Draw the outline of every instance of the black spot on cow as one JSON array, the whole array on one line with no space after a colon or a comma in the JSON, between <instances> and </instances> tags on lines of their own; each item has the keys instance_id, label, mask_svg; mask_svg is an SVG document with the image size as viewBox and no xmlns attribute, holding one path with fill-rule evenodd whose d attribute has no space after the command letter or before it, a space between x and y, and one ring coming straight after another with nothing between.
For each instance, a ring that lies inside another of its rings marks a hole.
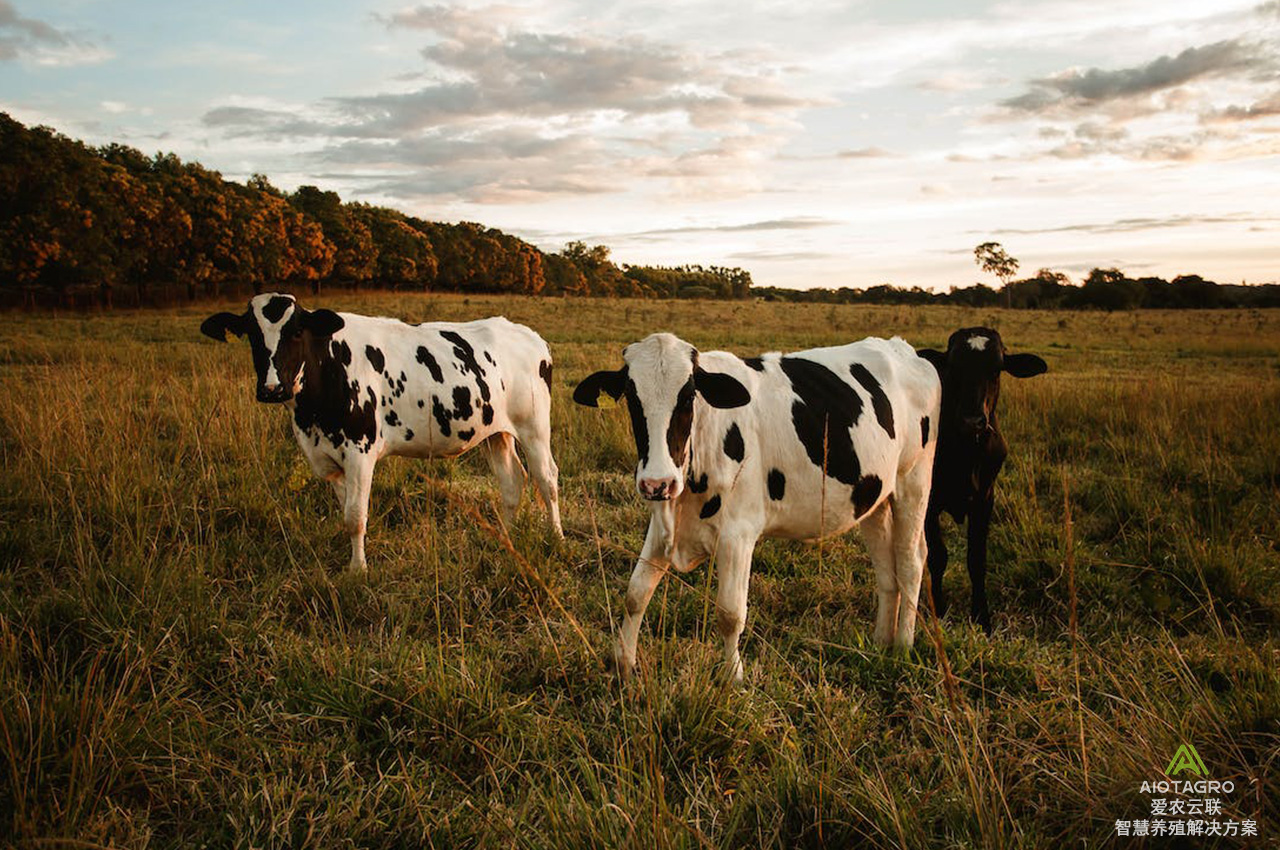
<instances>
[{"instance_id":1,"label":"black spot on cow","mask_svg":"<svg viewBox=\"0 0 1280 850\"><path fill-rule=\"evenodd\" d=\"M330 355L343 366L350 366L352 359L352 353L349 345L344 341L337 341L335 340L330 342Z\"/></svg>"},{"instance_id":2,"label":"black spot on cow","mask_svg":"<svg viewBox=\"0 0 1280 850\"><path fill-rule=\"evenodd\" d=\"M441 337L454 344L453 352L460 364L459 368L464 374L470 372L476 379L482 400L488 402L490 398L490 388L484 379L486 372L476 359L474 350L470 343L454 331L440 331Z\"/></svg>"},{"instance_id":3,"label":"black spot on cow","mask_svg":"<svg viewBox=\"0 0 1280 850\"><path fill-rule=\"evenodd\" d=\"M743 438L740 430L737 424L733 423L725 435L723 442L723 448L725 453L728 457L736 462L741 462L745 455L745 448Z\"/></svg>"},{"instance_id":4,"label":"black spot on cow","mask_svg":"<svg viewBox=\"0 0 1280 850\"><path fill-rule=\"evenodd\" d=\"M441 367L430 351L425 346L418 346L416 353L417 362L426 366L435 382L442 383L444 379Z\"/></svg>"},{"instance_id":5,"label":"black spot on cow","mask_svg":"<svg viewBox=\"0 0 1280 850\"><path fill-rule=\"evenodd\" d=\"M855 516L860 517L872 508L880 497L883 487L883 481L876 475L867 475L861 477L854 487L851 499L855 510Z\"/></svg>"},{"instance_id":6,"label":"black spot on cow","mask_svg":"<svg viewBox=\"0 0 1280 850\"><path fill-rule=\"evenodd\" d=\"M465 442L469 442L474 436L476 432L474 428L463 430L458 431L458 438Z\"/></svg>"},{"instance_id":7,"label":"black spot on cow","mask_svg":"<svg viewBox=\"0 0 1280 850\"><path fill-rule=\"evenodd\" d=\"M418 399L417 404L420 409L425 407L425 401L422 399Z\"/></svg>"},{"instance_id":8,"label":"black spot on cow","mask_svg":"<svg viewBox=\"0 0 1280 850\"><path fill-rule=\"evenodd\" d=\"M395 410L393 409L388 411L384 418L387 425L392 426L396 426L400 424L399 418Z\"/></svg>"},{"instance_id":9,"label":"black spot on cow","mask_svg":"<svg viewBox=\"0 0 1280 850\"><path fill-rule=\"evenodd\" d=\"M708 488L708 475L704 472L696 480L691 472L687 480L687 486L689 491L693 493L698 494L705 492Z\"/></svg>"},{"instance_id":10,"label":"black spot on cow","mask_svg":"<svg viewBox=\"0 0 1280 850\"><path fill-rule=\"evenodd\" d=\"M539 374L550 392L552 387L552 365L548 360L542 360L539 365Z\"/></svg>"},{"instance_id":11,"label":"black spot on cow","mask_svg":"<svg viewBox=\"0 0 1280 850\"><path fill-rule=\"evenodd\" d=\"M797 397L792 406L793 427L811 462L824 470L828 476L850 486L856 485L860 479L861 465L853 445L850 430L861 416L863 401L850 385L824 365L798 357L783 357L778 363L789 380Z\"/></svg>"},{"instance_id":12,"label":"black spot on cow","mask_svg":"<svg viewBox=\"0 0 1280 850\"><path fill-rule=\"evenodd\" d=\"M382 372L385 366L385 358L381 350L373 346L368 345L365 351L366 357L377 372Z\"/></svg>"},{"instance_id":13,"label":"black spot on cow","mask_svg":"<svg viewBox=\"0 0 1280 850\"><path fill-rule=\"evenodd\" d=\"M862 364L855 363L850 365L849 370L852 375L870 395L874 412L878 422L890 438L895 438L894 416L891 404L880 383Z\"/></svg>"},{"instance_id":14,"label":"black spot on cow","mask_svg":"<svg viewBox=\"0 0 1280 850\"><path fill-rule=\"evenodd\" d=\"M452 418L459 420L469 420L474 413L472 405L471 394L470 389L465 386L455 386L453 389L453 405Z\"/></svg>"},{"instance_id":15,"label":"black spot on cow","mask_svg":"<svg viewBox=\"0 0 1280 850\"><path fill-rule=\"evenodd\" d=\"M443 436L447 437L451 435L452 431L451 423L452 417L449 410L443 405L438 397L433 395L432 398L432 412Z\"/></svg>"},{"instance_id":16,"label":"black spot on cow","mask_svg":"<svg viewBox=\"0 0 1280 850\"><path fill-rule=\"evenodd\" d=\"M753 370L763 372L764 368L763 359L760 357L753 357L749 358L745 358L744 363Z\"/></svg>"},{"instance_id":17,"label":"black spot on cow","mask_svg":"<svg viewBox=\"0 0 1280 850\"><path fill-rule=\"evenodd\" d=\"M294 420L303 432L317 430L325 435L336 448L349 440L355 448L371 446L377 437L377 395L372 387L361 387L359 381L348 376L347 367L350 363L350 350L346 343L332 345L313 339L306 347L303 355L307 379L295 397Z\"/></svg>"},{"instance_id":18,"label":"black spot on cow","mask_svg":"<svg viewBox=\"0 0 1280 850\"><path fill-rule=\"evenodd\" d=\"M786 480L785 476L779 469L771 469L767 477L768 490L770 497L773 501L780 501L785 497Z\"/></svg>"},{"instance_id":19,"label":"black spot on cow","mask_svg":"<svg viewBox=\"0 0 1280 850\"><path fill-rule=\"evenodd\" d=\"M649 449L648 434L643 407L638 398L634 382L628 377L626 381L624 392L627 402L632 429L639 460L641 466L647 463Z\"/></svg>"},{"instance_id":20,"label":"black spot on cow","mask_svg":"<svg viewBox=\"0 0 1280 850\"><path fill-rule=\"evenodd\" d=\"M414 436L414 430L406 428L404 438L407 441L411 441Z\"/></svg>"},{"instance_id":21,"label":"black spot on cow","mask_svg":"<svg viewBox=\"0 0 1280 850\"><path fill-rule=\"evenodd\" d=\"M700 518L707 519L713 516L719 511L721 504L721 499L718 494L707 501L702 507L700 511Z\"/></svg>"},{"instance_id":22,"label":"black spot on cow","mask_svg":"<svg viewBox=\"0 0 1280 850\"><path fill-rule=\"evenodd\" d=\"M289 308L294 305L294 299L284 296L275 296L263 307L262 314L267 320L273 324L279 322Z\"/></svg>"},{"instance_id":23,"label":"black spot on cow","mask_svg":"<svg viewBox=\"0 0 1280 850\"><path fill-rule=\"evenodd\" d=\"M667 435L668 450L676 466L684 465L692 425L694 397L698 393L694 382L691 378L682 387L678 394L668 426Z\"/></svg>"},{"instance_id":24,"label":"black spot on cow","mask_svg":"<svg viewBox=\"0 0 1280 850\"><path fill-rule=\"evenodd\" d=\"M492 424L494 417L494 413L491 404L491 393L489 385L485 379L486 370L477 362L474 349L468 341L454 331L440 331L441 337L454 344L453 352L459 363L459 371L465 374L470 372L475 378L480 396L480 408L483 422L486 426Z\"/></svg>"},{"instance_id":25,"label":"black spot on cow","mask_svg":"<svg viewBox=\"0 0 1280 850\"><path fill-rule=\"evenodd\" d=\"M485 351L483 355L487 362L491 365L496 366L496 363L489 352Z\"/></svg>"},{"instance_id":26,"label":"black spot on cow","mask_svg":"<svg viewBox=\"0 0 1280 850\"><path fill-rule=\"evenodd\" d=\"M922 446L927 446L928 442L930 425L929 417L926 416L921 419Z\"/></svg>"}]
</instances>

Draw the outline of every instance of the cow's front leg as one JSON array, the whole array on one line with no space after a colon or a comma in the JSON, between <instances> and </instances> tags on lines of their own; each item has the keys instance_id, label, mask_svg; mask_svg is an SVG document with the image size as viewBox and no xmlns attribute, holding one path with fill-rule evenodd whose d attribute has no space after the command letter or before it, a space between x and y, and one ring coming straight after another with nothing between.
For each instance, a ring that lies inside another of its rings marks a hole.
<instances>
[{"instance_id":1,"label":"cow's front leg","mask_svg":"<svg viewBox=\"0 0 1280 850\"><path fill-rule=\"evenodd\" d=\"M368 510L372 477L376 459L372 454L353 452L348 455L344 478L344 524L352 544L352 554L349 569L356 571L366 570L364 543L367 528Z\"/></svg>"},{"instance_id":2,"label":"cow's front leg","mask_svg":"<svg viewBox=\"0 0 1280 850\"><path fill-rule=\"evenodd\" d=\"M723 655L727 674L736 684L743 681L743 666L739 651L739 641L746 622L751 561L756 540L753 535L722 530L717 547L716 560L718 577L717 604L718 629L723 639Z\"/></svg>"},{"instance_id":3,"label":"cow's front leg","mask_svg":"<svg viewBox=\"0 0 1280 850\"><path fill-rule=\"evenodd\" d=\"M659 512L655 512L651 519L642 550L631 575L624 605L625 611L615 653L615 657L620 675L625 681L631 677L636 663L638 636L644 613L657 586L669 567L666 536Z\"/></svg>"},{"instance_id":4,"label":"cow's front leg","mask_svg":"<svg viewBox=\"0 0 1280 850\"><path fill-rule=\"evenodd\" d=\"M976 499L969 516L967 531L967 566L971 582L971 616L983 629L987 634L991 634L991 624L988 606L985 583L987 568L987 550L988 536L993 505L993 491L989 491L985 498L980 497Z\"/></svg>"}]
</instances>

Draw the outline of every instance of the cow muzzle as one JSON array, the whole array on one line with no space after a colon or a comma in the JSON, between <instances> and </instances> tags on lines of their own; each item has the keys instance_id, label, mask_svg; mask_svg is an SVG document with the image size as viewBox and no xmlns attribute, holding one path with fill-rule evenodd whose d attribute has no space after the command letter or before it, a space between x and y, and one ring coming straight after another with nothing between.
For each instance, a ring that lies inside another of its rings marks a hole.
<instances>
[{"instance_id":1,"label":"cow muzzle","mask_svg":"<svg viewBox=\"0 0 1280 850\"><path fill-rule=\"evenodd\" d=\"M272 404L285 402L292 398L292 393L289 387L285 385L276 385L270 386L264 385L260 385L257 390L256 397L259 402Z\"/></svg>"},{"instance_id":2,"label":"cow muzzle","mask_svg":"<svg viewBox=\"0 0 1280 850\"><path fill-rule=\"evenodd\" d=\"M981 439L992 431L989 420L984 414L975 416L966 416L961 419L962 428L967 434L975 439Z\"/></svg>"},{"instance_id":3,"label":"cow muzzle","mask_svg":"<svg viewBox=\"0 0 1280 850\"><path fill-rule=\"evenodd\" d=\"M644 499L651 501L668 501L678 496L678 480L674 478L644 478L637 481L637 487L640 494Z\"/></svg>"}]
</instances>

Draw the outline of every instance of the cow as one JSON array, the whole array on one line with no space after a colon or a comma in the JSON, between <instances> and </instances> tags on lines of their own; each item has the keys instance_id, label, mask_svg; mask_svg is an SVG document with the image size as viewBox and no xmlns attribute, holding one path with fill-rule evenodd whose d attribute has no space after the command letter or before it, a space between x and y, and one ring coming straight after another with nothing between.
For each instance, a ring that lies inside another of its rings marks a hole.
<instances>
[{"instance_id":1,"label":"cow","mask_svg":"<svg viewBox=\"0 0 1280 850\"><path fill-rule=\"evenodd\" d=\"M949 337L946 353L924 348L917 353L934 365L942 382L942 411L937 426L937 449L934 461L933 486L925 521L932 600L938 617L947 612L948 600L943 588L943 575L949 558L940 525L941 513L946 512L958 523L967 522L967 565L972 587L971 616L989 635L992 629L986 593L987 543L994 497L994 482L1007 455L1007 445L999 429L997 413L1001 371L1022 379L1047 372L1046 361L1031 353L1010 354L997 331L982 326L959 329Z\"/></svg>"},{"instance_id":2,"label":"cow","mask_svg":"<svg viewBox=\"0 0 1280 850\"><path fill-rule=\"evenodd\" d=\"M201 324L203 334L224 342L228 333L249 338L257 379L256 400L290 409L294 436L316 475L330 482L344 511L344 524L352 542L351 570L366 569L364 543L373 470L379 458L390 455L424 458L454 457L483 444L498 482L506 521L513 520L525 483L525 473L514 447L519 442L556 534L562 536L558 504L558 469L550 450L551 357L546 343L533 331L499 316L465 323L429 322L413 326L396 319L303 308L291 294L265 293L252 297L244 314L216 313Z\"/></svg>"},{"instance_id":3,"label":"cow","mask_svg":"<svg viewBox=\"0 0 1280 850\"><path fill-rule=\"evenodd\" d=\"M596 407L601 393L627 402L638 458L635 477L638 494L650 503L648 530L625 597L625 613L615 654L620 674L628 679L634 670L640 621L655 589L669 567L684 573L711 556L717 568L717 616L727 674L738 683L744 676L738 641L746 623L749 578L754 547L761 537L814 540L861 527L875 568L879 603L874 635L879 644L906 648L913 644L917 601L925 558L923 530L935 444L927 424L938 417L941 391L937 373L903 340L868 339L848 345L742 359L725 351L703 352L672 334L658 333L625 347L622 369L592 373L574 389L576 403Z\"/></svg>"}]
</instances>

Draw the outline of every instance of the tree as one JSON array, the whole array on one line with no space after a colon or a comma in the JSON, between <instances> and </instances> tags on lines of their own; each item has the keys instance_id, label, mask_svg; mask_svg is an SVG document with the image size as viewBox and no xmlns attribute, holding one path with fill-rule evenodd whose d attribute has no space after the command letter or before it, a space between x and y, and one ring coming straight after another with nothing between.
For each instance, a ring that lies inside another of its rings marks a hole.
<instances>
[{"instance_id":1,"label":"tree","mask_svg":"<svg viewBox=\"0 0 1280 850\"><path fill-rule=\"evenodd\" d=\"M1008 254L998 242L985 242L974 249L975 259L984 272L994 274L1000 279L1004 293L1005 307L1010 306L1010 293L1008 289L1009 282L1017 272L1020 263Z\"/></svg>"}]
</instances>

